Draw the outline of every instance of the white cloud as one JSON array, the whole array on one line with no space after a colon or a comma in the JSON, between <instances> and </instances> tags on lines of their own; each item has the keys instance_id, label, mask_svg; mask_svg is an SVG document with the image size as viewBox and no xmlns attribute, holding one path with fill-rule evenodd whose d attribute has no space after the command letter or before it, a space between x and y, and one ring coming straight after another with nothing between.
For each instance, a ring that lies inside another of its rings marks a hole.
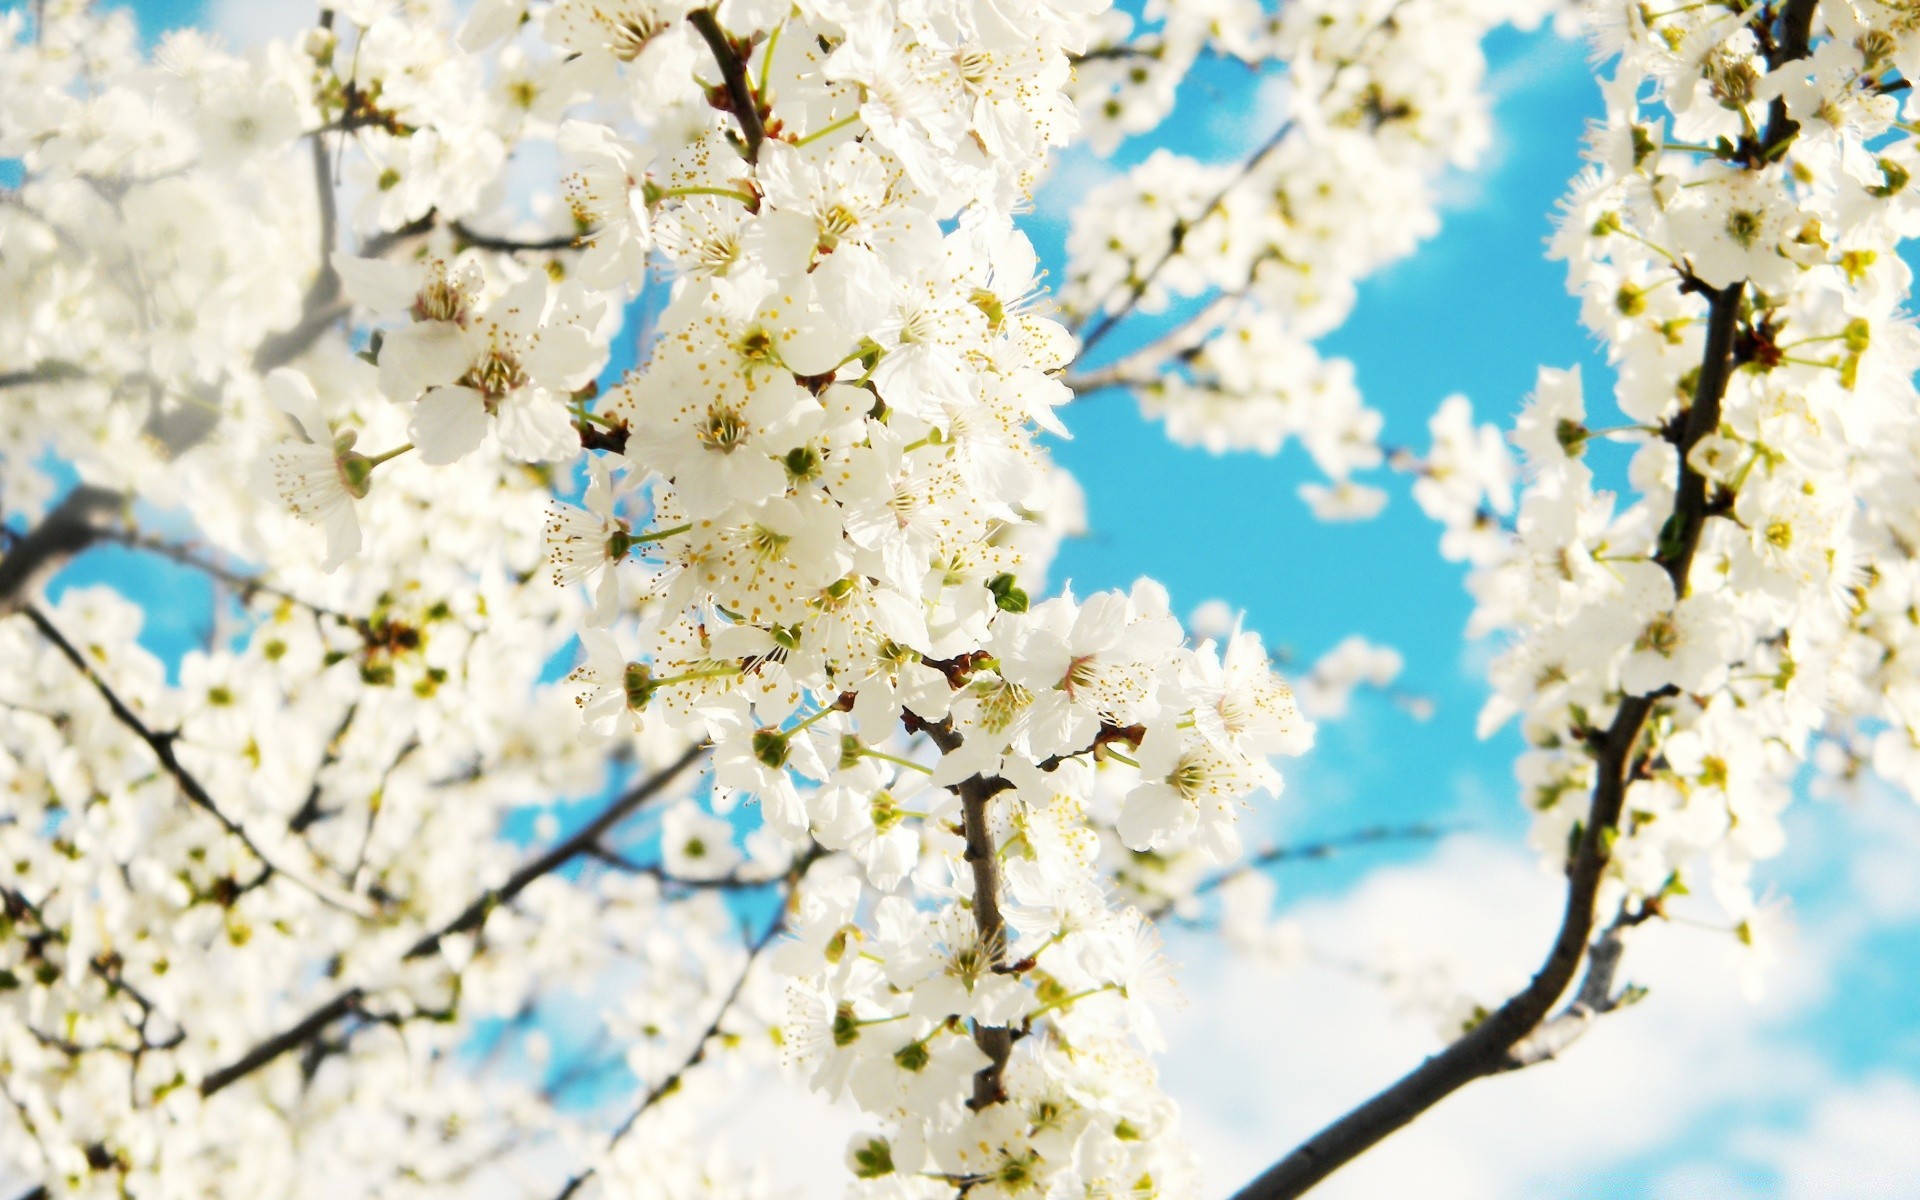
<instances>
[{"instance_id":1,"label":"white cloud","mask_svg":"<svg viewBox=\"0 0 1920 1200\"><path fill-rule=\"evenodd\" d=\"M239 47L258 45L277 38L289 38L312 26L315 18L315 6L311 0L210 0L204 24L221 35L231 45Z\"/></svg>"},{"instance_id":2,"label":"white cloud","mask_svg":"<svg viewBox=\"0 0 1920 1200\"><path fill-rule=\"evenodd\" d=\"M1715 935L1683 927L1646 927L1631 945L1626 975L1653 988L1647 1002L1606 1018L1560 1061L1470 1086L1330 1180L1316 1196L1486 1200L1565 1194L1588 1172L1665 1147L1716 1106L1735 1098L1782 1097L1813 1091L1827 1078L1819 1061L1781 1035L1781 1022L1814 999L1825 974L1810 947L1789 947L1788 959L1801 969L1781 972L1766 1003L1749 1005ZM1203 1159L1208 1195L1226 1195L1296 1143L1439 1048L1429 1021L1396 1009L1376 983L1309 967L1282 973L1254 963L1210 956L1186 972L1192 1006L1170 1020L1166 1077ZM1421 864L1377 871L1341 898L1303 904L1294 911L1309 944L1358 960L1376 959L1392 939L1452 964L1470 993L1491 1000L1525 979L1552 935L1562 900L1562 885L1527 851L1459 837Z\"/></svg>"},{"instance_id":3,"label":"white cloud","mask_svg":"<svg viewBox=\"0 0 1920 1200\"><path fill-rule=\"evenodd\" d=\"M1828 1095L1819 1102L1803 1129L1790 1133L1773 1132L1752 1138L1754 1158L1771 1164L1779 1174L1779 1195L1788 1200L1884 1200L1913 1196L1920 1187L1920 1086L1905 1078L1883 1075Z\"/></svg>"},{"instance_id":4,"label":"white cloud","mask_svg":"<svg viewBox=\"0 0 1920 1200\"><path fill-rule=\"evenodd\" d=\"M1844 833L1853 844L1849 871L1851 886L1864 902L1864 915L1878 921L1911 921L1920 917L1920 874L1914 870L1913 850L1920 845L1920 807L1893 788L1875 785L1853 807Z\"/></svg>"}]
</instances>

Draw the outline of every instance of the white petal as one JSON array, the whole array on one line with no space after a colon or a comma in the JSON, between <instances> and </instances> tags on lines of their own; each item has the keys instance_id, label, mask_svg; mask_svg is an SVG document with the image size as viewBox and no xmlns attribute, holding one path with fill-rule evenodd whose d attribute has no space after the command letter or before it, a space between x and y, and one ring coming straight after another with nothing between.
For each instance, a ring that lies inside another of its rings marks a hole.
<instances>
[{"instance_id":1,"label":"white petal","mask_svg":"<svg viewBox=\"0 0 1920 1200\"><path fill-rule=\"evenodd\" d=\"M448 322L426 321L392 331L385 335L380 353L380 388L389 398L402 403L413 401L426 389L449 383L461 377L472 364L473 357L459 328Z\"/></svg>"},{"instance_id":2,"label":"white petal","mask_svg":"<svg viewBox=\"0 0 1920 1200\"><path fill-rule=\"evenodd\" d=\"M483 401L479 393L467 387L435 387L419 400L409 427L410 438L420 453L423 461L431 465L444 465L457 461L475 449L486 435L488 420Z\"/></svg>"},{"instance_id":3,"label":"white petal","mask_svg":"<svg viewBox=\"0 0 1920 1200\"><path fill-rule=\"evenodd\" d=\"M573 426L565 408L557 401L534 394L520 393L503 398L497 407L497 431L502 448L511 456L526 461L559 461L574 457L580 450L579 434Z\"/></svg>"},{"instance_id":4,"label":"white petal","mask_svg":"<svg viewBox=\"0 0 1920 1200\"><path fill-rule=\"evenodd\" d=\"M290 368L282 367L269 373L263 384L264 394L274 405L294 418L311 441L321 446L331 446L332 435L321 415L318 397L311 383L304 374Z\"/></svg>"},{"instance_id":5,"label":"white petal","mask_svg":"<svg viewBox=\"0 0 1920 1200\"><path fill-rule=\"evenodd\" d=\"M362 544L362 536L353 504L346 503L337 506L326 516L325 525L327 544L327 556L321 567L330 574L349 558L357 554Z\"/></svg>"},{"instance_id":6,"label":"white petal","mask_svg":"<svg viewBox=\"0 0 1920 1200\"><path fill-rule=\"evenodd\" d=\"M408 312L417 300L422 282L421 271L416 267L382 260L363 258L336 251L331 260L349 297L357 303L382 316L397 316Z\"/></svg>"}]
</instances>

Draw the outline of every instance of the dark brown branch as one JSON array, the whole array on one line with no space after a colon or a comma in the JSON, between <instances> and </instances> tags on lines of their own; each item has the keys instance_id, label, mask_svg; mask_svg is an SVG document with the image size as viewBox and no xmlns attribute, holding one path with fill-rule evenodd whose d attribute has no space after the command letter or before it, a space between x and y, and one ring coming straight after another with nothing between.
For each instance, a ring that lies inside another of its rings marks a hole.
<instances>
[{"instance_id":1,"label":"dark brown branch","mask_svg":"<svg viewBox=\"0 0 1920 1200\"><path fill-rule=\"evenodd\" d=\"M1586 973L1574 998L1559 1013L1544 1022L1512 1048L1502 1069L1517 1070L1557 1057L1590 1028L1595 1020L1633 1001L1641 993L1633 987L1617 994L1612 986L1624 953L1623 931L1655 915L1656 910L1650 906L1630 915L1622 912L1588 949Z\"/></svg>"},{"instance_id":2,"label":"dark brown branch","mask_svg":"<svg viewBox=\"0 0 1920 1200\"><path fill-rule=\"evenodd\" d=\"M688 17L688 21L707 43L721 69L729 107L741 128L744 156L749 163L756 163L759 147L765 136L764 120L759 101L747 76L745 49L720 27L714 8L695 9Z\"/></svg>"},{"instance_id":3,"label":"dark brown branch","mask_svg":"<svg viewBox=\"0 0 1920 1200\"><path fill-rule=\"evenodd\" d=\"M84 483L76 487L33 528L20 538L0 564L0 614L29 600L49 578L120 520L126 501L118 492Z\"/></svg>"},{"instance_id":4,"label":"dark brown branch","mask_svg":"<svg viewBox=\"0 0 1920 1200\"><path fill-rule=\"evenodd\" d=\"M345 626L358 629L365 625L365 620L314 603L270 584L258 577L230 569L202 555L193 546L170 542L133 530L109 526L98 539L157 556L199 572L229 589L244 602L250 602L257 596L269 596Z\"/></svg>"},{"instance_id":5,"label":"dark brown branch","mask_svg":"<svg viewBox=\"0 0 1920 1200\"><path fill-rule=\"evenodd\" d=\"M502 253L539 252L554 252L579 248L585 239L591 237L591 232L555 236L547 238L527 240L482 233L459 221L453 221L448 226L459 243L476 248Z\"/></svg>"},{"instance_id":6,"label":"dark brown branch","mask_svg":"<svg viewBox=\"0 0 1920 1200\"><path fill-rule=\"evenodd\" d=\"M1102 340L1138 306L1155 280L1180 253L1187 238L1194 228L1218 212L1227 199L1283 142L1296 124L1290 119L1282 124L1259 147L1242 162L1232 178L1216 191L1196 216L1177 219L1171 228L1167 245L1148 269L1124 285L1125 291L1118 307L1097 317L1093 326L1082 339L1080 352L1083 356ZM1113 295L1111 290L1091 309L1090 318L1108 307Z\"/></svg>"},{"instance_id":7,"label":"dark brown branch","mask_svg":"<svg viewBox=\"0 0 1920 1200\"><path fill-rule=\"evenodd\" d=\"M1010 786L1002 779L985 779L976 775L956 788L961 799L967 860L974 878L973 911L975 925L992 967L997 970L1007 966L1007 933L1000 905L1002 886L999 863L989 825L989 807L993 796ZM975 1043L990 1061L976 1073L971 1107L978 1109L1005 1101L1004 1073L1015 1035L1011 1028L980 1025L977 1021L973 1032Z\"/></svg>"},{"instance_id":8,"label":"dark brown branch","mask_svg":"<svg viewBox=\"0 0 1920 1200\"><path fill-rule=\"evenodd\" d=\"M1781 17L1781 34L1769 58L1772 67L1808 57L1810 50L1811 27L1818 0L1788 0ZM1764 145L1769 149L1784 145L1798 130L1798 125L1788 114L1784 97L1777 96L1771 101Z\"/></svg>"},{"instance_id":9,"label":"dark brown branch","mask_svg":"<svg viewBox=\"0 0 1920 1200\"><path fill-rule=\"evenodd\" d=\"M1588 814L1568 867L1568 892L1561 925L1545 961L1530 983L1470 1032L1377 1095L1307 1140L1236 1195L1238 1200L1287 1200L1298 1196L1466 1084L1510 1068L1515 1048L1541 1025L1578 970L1592 936L1598 890L1610 860L1636 746L1655 702L1654 696L1624 697L1596 748L1596 780ZM1732 367L1734 335L1744 283L1710 293L1708 333L1693 404L1675 439L1682 473L1674 514L1659 559L1682 596L1706 518L1705 481L1687 461L1693 445L1718 426L1721 402Z\"/></svg>"},{"instance_id":10,"label":"dark brown branch","mask_svg":"<svg viewBox=\"0 0 1920 1200\"><path fill-rule=\"evenodd\" d=\"M798 886L809 869L828 852L816 844L790 868L784 879L787 894L772 920L748 947L747 959L711 1021L695 1042L691 1051L676 1069L645 1092L635 1107L609 1137L606 1149L608 1153L628 1134L644 1114L661 1101L676 1092L686 1074L703 1062L709 1045L720 1035L723 1022L731 1012L761 955L785 928ZM587 1181L597 1173L597 1166L589 1164L567 1180L554 1200L570 1200Z\"/></svg>"},{"instance_id":11,"label":"dark brown branch","mask_svg":"<svg viewBox=\"0 0 1920 1200\"><path fill-rule=\"evenodd\" d=\"M612 828L657 795L703 756L705 745L695 745L663 769L619 797L595 819L573 835L522 866L497 887L490 888L447 923L416 941L403 958L414 961L436 952L446 938L477 929L496 908L509 903L534 882L588 852ZM205 1076L199 1088L203 1095L211 1095L321 1035L335 1021L354 1011L364 996L360 988L347 988L314 1009L293 1026L263 1041L234 1062Z\"/></svg>"},{"instance_id":12,"label":"dark brown branch","mask_svg":"<svg viewBox=\"0 0 1920 1200\"><path fill-rule=\"evenodd\" d=\"M557 870L588 851L613 828L654 797L701 758L707 749L703 743L689 747L677 760L627 792L583 828L517 870L499 886L484 893L445 926L418 941L405 955L410 960L436 952L444 938L476 930L493 910L512 901L533 882Z\"/></svg>"},{"instance_id":13,"label":"dark brown branch","mask_svg":"<svg viewBox=\"0 0 1920 1200\"><path fill-rule=\"evenodd\" d=\"M5 389L81 379L86 377L87 371L73 364L55 360L41 362L30 368L4 372L0 372L0 391Z\"/></svg>"},{"instance_id":14,"label":"dark brown branch","mask_svg":"<svg viewBox=\"0 0 1920 1200\"><path fill-rule=\"evenodd\" d=\"M962 801L962 830L965 840L965 858L971 870L974 885L971 905L975 926L993 969L998 970L1008 967L1006 923L999 904L1003 889L998 855L991 835L989 806L993 797L1012 786L1002 778L975 775L952 788ZM970 1107L980 1109L1006 1100L1003 1075L1016 1036L1011 1028L984 1026L975 1021L973 1035L975 1043L990 1061L976 1073ZM961 747L963 738L945 721L920 728L947 755Z\"/></svg>"},{"instance_id":15,"label":"dark brown branch","mask_svg":"<svg viewBox=\"0 0 1920 1200\"><path fill-rule=\"evenodd\" d=\"M782 878L744 876L737 872L710 878L691 878L670 873L662 863L643 863L611 847L597 844L585 852L592 858L623 873L649 876L669 889L740 891L765 889L779 884Z\"/></svg>"},{"instance_id":16,"label":"dark brown branch","mask_svg":"<svg viewBox=\"0 0 1920 1200\"><path fill-rule=\"evenodd\" d=\"M174 749L178 733L155 731L140 718L52 621L36 607L29 604L21 610L35 628L80 672L106 704L116 720L147 746L189 802L211 815L226 833L240 841L269 872L274 872L303 887L325 903L357 915L367 915L369 906L331 886L292 870L270 858L238 821L225 813L197 777L180 762Z\"/></svg>"},{"instance_id":17,"label":"dark brown branch","mask_svg":"<svg viewBox=\"0 0 1920 1200\"><path fill-rule=\"evenodd\" d=\"M1242 876L1266 867L1288 862L1325 860L1346 849L1389 842L1434 840L1457 830L1444 826L1419 823L1407 826L1374 826L1314 842L1276 846L1253 856L1241 863L1203 879L1188 894L1195 897L1211 892ZM1175 902L1168 900L1157 905L1146 914L1152 919L1159 920L1172 911Z\"/></svg>"},{"instance_id":18,"label":"dark brown branch","mask_svg":"<svg viewBox=\"0 0 1920 1200\"><path fill-rule=\"evenodd\" d=\"M1562 924L1544 964L1525 988L1473 1030L1379 1094L1309 1139L1237 1194L1236 1200L1288 1200L1301 1194L1465 1084L1526 1062L1522 1041L1536 1034L1589 951L1600 879L1607 868L1640 735L1654 707L1656 696L1623 697L1608 729L1595 742L1596 780L1588 815L1568 868L1568 893ZM1662 531L1656 559L1667 571L1677 598L1686 596L1691 568L1708 515L1706 481L1688 460L1695 444L1718 429L1723 398L1733 367L1744 280L1716 290L1691 281L1709 300L1707 333L1692 401L1683 421L1674 421L1668 436L1677 453L1680 475L1673 514ZM1781 16L1781 35L1769 59L1774 67L1807 56L1816 0L1790 0ZM1617 922L1592 950L1609 958L1590 967L1589 982L1606 991L1619 953ZM1797 130L1777 109L1759 152L1760 161L1771 161Z\"/></svg>"},{"instance_id":19,"label":"dark brown branch","mask_svg":"<svg viewBox=\"0 0 1920 1200\"><path fill-rule=\"evenodd\" d=\"M1156 40L1149 42L1126 42L1097 47L1080 53L1069 55L1069 62L1076 65L1083 62L1139 59L1143 58L1159 60L1165 53L1164 41Z\"/></svg>"},{"instance_id":20,"label":"dark brown branch","mask_svg":"<svg viewBox=\"0 0 1920 1200\"><path fill-rule=\"evenodd\" d=\"M210 1097L290 1051L304 1045L318 1036L335 1021L355 1011L365 994L355 986L341 992L290 1027L258 1044L235 1061L206 1075L200 1082L199 1089L203 1097Z\"/></svg>"}]
</instances>

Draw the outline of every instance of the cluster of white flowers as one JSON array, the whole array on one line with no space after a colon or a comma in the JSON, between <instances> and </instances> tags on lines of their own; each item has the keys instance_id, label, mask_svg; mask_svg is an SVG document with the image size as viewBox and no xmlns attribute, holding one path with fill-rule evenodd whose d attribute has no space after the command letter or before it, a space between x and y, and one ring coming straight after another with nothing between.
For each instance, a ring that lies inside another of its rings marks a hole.
<instances>
[{"instance_id":1,"label":"cluster of white flowers","mask_svg":"<svg viewBox=\"0 0 1920 1200\"><path fill-rule=\"evenodd\" d=\"M856 1188L875 1195L1190 1194L1195 1174L1150 1060L1170 982L1148 911L1238 856L1237 812L1312 735L1257 637L1234 626L1189 639L1159 588L1041 599L1055 545L1079 523L1077 490L1043 452L1076 343L1040 300L1036 254L1012 220L1078 121L1070 87L1099 26L1098 4L810 0L797 6L664 0L483 0L462 19L440 0L334 3L300 40L236 56L195 33L172 34L144 61L127 16L58 0L0 17L0 151L24 176L0 197L0 271L18 312L0 325L5 511L27 514L0 569L0 776L11 804L1 825L0 1162L60 1193L221 1192L240 1179L265 1194L429 1194L500 1160L540 1175L570 1146L569 1191L592 1177L622 1195L761 1188L692 1135L726 1090L702 1060L793 1065L874 1122L849 1153ZM37 599L45 569L101 537L171 560L232 594L176 675L142 645L139 609L103 589ZM640 1106L610 1139L578 1115L572 1084L625 1069L641 1081ZM556 1050L549 1015L585 998L604 1046ZM142 530L125 508L133 495L184 511L194 542ZM527 805L600 793L600 819L541 818L524 846ZM562 185L530 197L517 161L558 154ZM639 361L612 387L596 385L625 337ZM60 498L56 459L86 481ZM580 665L550 683L577 635ZM711 784L684 769L710 752Z\"/></svg>"},{"instance_id":2,"label":"cluster of white flowers","mask_svg":"<svg viewBox=\"0 0 1920 1200\"><path fill-rule=\"evenodd\" d=\"M1083 388L1128 387L1178 443L1273 454L1289 439L1299 439L1330 482L1307 485L1302 494L1322 519L1361 519L1378 513L1386 493L1349 476L1382 463L1380 414L1364 406L1347 360L1323 360L1312 343L1347 319L1361 278L1404 255L1437 230L1436 188L1445 170L1472 165L1490 139L1481 39L1501 25L1535 26L1554 6L1537 0L1309 0L1268 12L1256 4L1150 5L1158 19L1143 38L1119 14L1083 63L1079 95L1108 138L1153 127L1169 114L1178 83L1201 54L1254 63L1276 57L1289 65L1273 93L1270 134L1243 162L1208 165L1164 147L1091 195L1075 213L1063 303L1086 322L1089 347L1129 314L1173 311L1150 324L1150 343L1084 379Z\"/></svg>"},{"instance_id":3,"label":"cluster of white flowers","mask_svg":"<svg viewBox=\"0 0 1920 1200\"><path fill-rule=\"evenodd\" d=\"M1433 229L1435 180L1487 140L1481 37L1545 15L1537 2L1151 3L1139 24L1093 0L724 0L356 1L328 5L300 39L238 56L184 32L143 58L127 17L51 0L0 16L0 155L21 177L0 193L0 508L12 516L0 576L0 1161L54 1193L435 1194L498 1162L576 1194L759 1194L768 1182L698 1133L742 1072L784 1065L866 1114L847 1160L858 1196L1187 1196L1196 1175L1151 1061L1171 983L1153 921L1215 894L1230 943L1298 956L1240 848L1237 813L1313 735L1259 639L1213 604L1184 632L1160 587L1045 598L1055 548L1081 521L1078 492L1038 441L1076 391L1131 387L1179 440L1271 451L1297 436L1329 478L1305 494L1323 518L1369 516L1385 498L1352 474L1391 461L1473 574L1474 632L1506 637L1485 725L1518 717L1531 747L1518 766L1545 850L1605 872L1602 920L1642 921L1703 879L1749 944L1768 920L1747 886L1803 762L1875 770L1920 793L1920 678L1907 668L1920 583L1920 431L1902 241L1914 219L1915 23L1873 0L1595 10L1609 109L1554 243L1618 371L1619 426L1590 428L1578 372L1547 371L1510 440L1447 399L1424 457L1384 451L1348 368L1311 345L1347 316L1357 282ZM1201 56L1287 65L1277 132L1234 168L1157 153L1077 214L1060 322L1018 218L1056 150L1082 131L1100 148L1158 125ZM230 593L177 671L144 648L139 609L106 590L38 591L65 558L102 539L165 559ZM1399 656L1352 638L1302 679L1307 716L1338 716L1355 686L1390 684ZM1171 332L1104 368L1066 370L1123 319L1172 307ZM639 1098L610 1137L569 1096L624 1070ZM1595 489L1594 441L1633 443L1629 499ZM586 1009L589 1034L568 1044L553 1014Z\"/></svg>"},{"instance_id":4,"label":"cluster of white flowers","mask_svg":"<svg viewBox=\"0 0 1920 1200\"><path fill-rule=\"evenodd\" d=\"M1755 945L1770 920L1749 886L1753 863L1782 849L1780 814L1808 762L1847 773L1865 765L1920 796L1920 690L1907 664L1916 629L1917 398L1920 334L1904 311L1912 277L1899 252L1916 202L1903 164L1914 160L1905 78L1920 35L1893 7L1796 0L1759 9L1595 7L1596 51L1613 64L1606 120L1592 131L1591 167L1574 183L1553 245L1616 372L1617 421L1590 423L1579 370L1545 370L1512 435L1525 467L1521 473L1457 399L1434 418L1434 455L1418 465L1420 502L1447 526L1447 553L1475 564L1476 631L1507 636L1482 728L1519 717L1530 748L1517 767L1544 851L1570 854L1598 818L1611 855L1604 912L1623 908L1631 921L1706 883L1741 944ZM1625 497L1597 488L1588 450L1607 441L1632 446ZM1625 783L1615 812L1588 807L1609 773Z\"/></svg>"},{"instance_id":5,"label":"cluster of white flowers","mask_svg":"<svg viewBox=\"0 0 1920 1200\"><path fill-rule=\"evenodd\" d=\"M1160 151L1078 214L1067 298L1088 316L1090 341L1131 313L1171 307L1144 346L1073 380L1082 392L1128 387L1184 441L1270 451L1298 435L1332 481L1302 490L1322 518L1370 516L1385 495L1347 476L1381 460L1414 476L1413 498L1444 527L1442 554L1472 566L1477 609L1468 633L1501 640L1483 731L1518 717L1531 748L1517 766L1543 852L1604 866L1601 919L1637 923L1690 891L1709 895L1741 945L1755 946L1774 922L1751 888L1752 865L1783 846L1779 815L1807 763L1843 780L1867 768L1920 796L1920 693L1905 667L1915 628L1916 370L1920 357L1901 245L1914 231L1914 104L1906 83L1920 33L1897 8L1858 0L1787 0L1739 9L1594 3L1587 14L1608 107L1552 243L1617 374L1618 419L1589 422L1579 370L1546 369L1509 438L1453 396L1434 413L1430 451L1385 453L1341 363L1321 363L1306 342L1346 316L1355 279L1405 250L1432 221L1431 183L1440 165L1469 157L1483 135L1474 29L1541 13L1399 4L1371 36L1328 20L1332 84L1293 69L1281 133L1236 166L1195 165ZM1300 38L1311 39L1311 5L1264 22L1245 12L1214 44L1168 12L1163 44L1140 62L1127 47L1099 54L1116 130L1143 128L1172 103L1172 79L1204 51L1228 56L1299 15ZM1619 448L1626 497L1595 484L1595 444ZM1393 137L1396 124L1431 120L1419 137ZM1449 82L1400 91L1427 70ZM1417 47L1401 39L1445 28Z\"/></svg>"}]
</instances>

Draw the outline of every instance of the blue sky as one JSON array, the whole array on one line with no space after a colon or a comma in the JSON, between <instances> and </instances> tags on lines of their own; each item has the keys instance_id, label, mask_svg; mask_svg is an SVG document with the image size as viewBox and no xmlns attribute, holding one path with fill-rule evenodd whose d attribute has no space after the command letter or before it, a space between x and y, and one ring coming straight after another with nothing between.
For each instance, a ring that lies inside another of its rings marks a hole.
<instances>
[{"instance_id":1,"label":"blue sky","mask_svg":"<svg viewBox=\"0 0 1920 1200\"><path fill-rule=\"evenodd\" d=\"M1342 526L1314 523L1293 490L1315 474L1303 454L1216 456L1172 446L1122 395L1108 393L1067 411L1073 438L1054 449L1086 489L1092 534L1065 547L1054 575L1084 593L1150 575L1166 583L1180 612L1212 596L1228 600L1275 646L1306 662L1352 632L1395 647L1406 657L1403 686L1435 701L1434 717L1419 723L1384 697L1360 697L1350 720L1324 727L1318 749L1293 771L1271 833L1306 838L1385 821L1429 820L1472 825L1480 851L1406 847L1289 871L1282 890L1330 930L1397 878L1431 883L1473 912L1475 872L1525 881L1524 818L1510 778L1517 736L1474 737L1485 653L1460 638L1470 607L1459 567L1439 559L1436 534L1397 480L1381 479L1394 498L1379 520ZM1908 981L1920 967L1920 889L1905 881L1920 844L1920 822L1910 802L1876 795L1849 802L1803 798L1789 817L1790 849L1761 876L1792 901L1804 944L1777 973L1773 1008L1726 1010L1728 1076L1759 1081L1697 1095L1663 1125L1571 1175L1511 1166L1488 1195L1668 1196L1917 1195L1920 1184L1880 1191L1855 1179L1800 1191L1811 1158L1779 1161L1777 1146L1832 1144L1826 1114L1848 1111L1839 1101L1885 1082L1896 1097L1920 1096L1920 1035ZM1507 33L1491 40L1497 141L1478 172L1448 181L1444 230L1416 256L1363 283L1354 317L1321 348L1353 359L1364 396L1387 416L1385 441L1423 447L1426 417L1446 394L1467 393L1483 420L1509 419L1542 365L1583 364L1592 405L1610 377L1543 247L1554 205L1577 166L1581 132L1600 104L1581 49L1546 34ZM72 566L58 586L105 581L152 600L148 644L175 656L205 628L210 592L192 574L109 548ZM1223 158L1266 129L1214 135L1224 123L1207 118L1246 100L1252 82L1235 69L1203 72L1186 87L1173 127L1197 136L1176 150ZM1646 1004L1611 1019L1654 1047L1671 1027L1675 1061L1717 1025L1683 1025L1659 1012L1667 988L1688 996L1689 982L1634 970L1654 990ZM197 0L142 0L134 6L147 33L206 18ZM1030 230L1057 273L1062 232L1043 195ZM1589 1073L1606 1064L1608 1029L1575 1050ZM1525 929L1509 966L1524 973L1545 937ZM1693 954L1717 965L1722 951L1695 938ZM1141 142L1124 155L1137 160L1157 143ZM1478 1088L1518 1088L1504 1079Z\"/></svg>"}]
</instances>

